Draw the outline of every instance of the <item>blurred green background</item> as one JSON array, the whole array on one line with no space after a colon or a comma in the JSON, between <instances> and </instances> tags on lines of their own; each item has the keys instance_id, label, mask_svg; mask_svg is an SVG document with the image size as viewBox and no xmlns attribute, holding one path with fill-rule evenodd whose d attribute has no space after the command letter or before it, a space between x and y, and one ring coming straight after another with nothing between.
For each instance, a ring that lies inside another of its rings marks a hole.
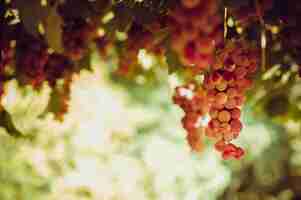
<instances>
[{"instance_id":1,"label":"blurred green background","mask_svg":"<svg viewBox=\"0 0 301 200\"><path fill-rule=\"evenodd\" d=\"M177 77L173 75L169 75L164 67L144 68L146 76L140 75L130 82L113 76L110 70L114 67L114 63L104 62L95 55L92 55L92 71L83 71L74 78L69 112L62 123L55 120L52 114L44 114L50 94L50 89L46 86L40 91L35 91L28 87L22 89L14 80L5 86L8 92L3 100L3 105L11 115L14 126L24 134L22 138L14 138L5 133L4 129L0 129L0 200L198 200L301 200L301 146L300 123L293 118L285 119L277 119L265 117L257 103L261 99L253 96L243 112L244 130L237 142L247 150L245 158L240 161L223 161L209 142L203 154L195 154L191 152L185 138L185 133L181 126L182 111L172 103L171 98ZM259 95L261 88L256 88Z\"/></svg>"}]
</instances>

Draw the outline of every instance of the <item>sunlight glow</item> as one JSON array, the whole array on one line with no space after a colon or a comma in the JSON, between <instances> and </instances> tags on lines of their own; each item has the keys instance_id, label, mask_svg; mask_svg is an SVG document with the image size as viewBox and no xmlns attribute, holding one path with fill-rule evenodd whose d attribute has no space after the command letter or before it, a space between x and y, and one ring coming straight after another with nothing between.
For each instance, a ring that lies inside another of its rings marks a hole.
<instances>
[{"instance_id":1,"label":"sunlight glow","mask_svg":"<svg viewBox=\"0 0 301 200\"><path fill-rule=\"evenodd\" d=\"M145 49L141 49L140 51L139 49L138 57L138 61L142 66L145 70L149 70L152 66L154 64L153 59L151 55L147 53Z\"/></svg>"}]
</instances>

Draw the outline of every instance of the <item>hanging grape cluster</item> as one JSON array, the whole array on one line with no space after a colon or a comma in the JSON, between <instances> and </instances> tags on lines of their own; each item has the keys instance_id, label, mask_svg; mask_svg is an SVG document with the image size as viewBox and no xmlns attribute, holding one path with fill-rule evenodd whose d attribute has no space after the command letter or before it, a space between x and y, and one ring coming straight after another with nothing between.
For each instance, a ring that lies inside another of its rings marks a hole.
<instances>
[{"instance_id":1,"label":"hanging grape cluster","mask_svg":"<svg viewBox=\"0 0 301 200\"><path fill-rule=\"evenodd\" d=\"M2 39L0 39L0 99L4 93L3 85L5 80L4 81L5 77L4 76L6 69L10 64L13 60L14 52L12 47L10 41Z\"/></svg>"},{"instance_id":2,"label":"hanging grape cluster","mask_svg":"<svg viewBox=\"0 0 301 200\"><path fill-rule=\"evenodd\" d=\"M95 36L95 32L96 28L93 24L92 22L87 22L86 20L82 19L74 19L76 20L71 20L67 21L63 27L63 45L65 50L65 54L73 61L77 61L81 59L86 55L89 43L90 40Z\"/></svg>"},{"instance_id":3,"label":"hanging grape cluster","mask_svg":"<svg viewBox=\"0 0 301 200\"><path fill-rule=\"evenodd\" d=\"M244 153L243 149L232 144L231 141L238 137L243 125L240 119L241 115L241 108L245 100L246 91L252 86L252 81L249 77L257 70L258 60L258 52L244 41L238 40L227 42L223 48L218 49L214 64L211 66L211 70L206 74L202 85L190 84L187 86L176 88L176 92L174 98L174 102L180 106L184 111L185 115L182 121L183 126L188 135L187 139L193 150L200 150L201 144L201 138L204 133L208 137L213 139L217 142L215 146L217 150L221 152L224 159L235 158L239 159ZM210 121L206 126L201 123L209 112Z\"/></svg>"},{"instance_id":4,"label":"hanging grape cluster","mask_svg":"<svg viewBox=\"0 0 301 200\"><path fill-rule=\"evenodd\" d=\"M1 71L5 70L5 67L9 65L10 62L12 62L14 54L13 50L10 45L10 41L6 40L1 38L0 43L1 56L0 65L0 69Z\"/></svg>"},{"instance_id":5,"label":"hanging grape cluster","mask_svg":"<svg viewBox=\"0 0 301 200\"><path fill-rule=\"evenodd\" d=\"M46 44L30 36L26 38L17 43L17 47L18 51L22 51L22 52L19 56L16 68L17 73L19 74L21 79L25 84L29 84L31 85L35 88L39 88L45 80L46 79L45 68L47 61L48 63L49 54L47 50L48 49Z\"/></svg>"},{"instance_id":6,"label":"hanging grape cluster","mask_svg":"<svg viewBox=\"0 0 301 200\"><path fill-rule=\"evenodd\" d=\"M173 98L174 103L178 105L182 108L185 113L185 115L182 120L183 127L187 132L187 140L193 150L197 151L201 151L203 146L202 142L203 132L204 130L200 123L200 118L208 113L209 109L209 102L207 97L207 93L202 86L200 86L195 83L190 83L185 86L180 86L176 88L175 94Z\"/></svg>"},{"instance_id":7,"label":"hanging grape cluster","mask_svg":"<svg viewBox=\"0 0 301 200\"><path fill-rule=\"evenodd\" d=\"M149 30L148 30L141 25L137 24L133 24L128 32L128 38L126 41L126 46L124 52L121 53L119 63L119 67L117 73L126 76L130 74L134 70L137 65L138 59L138 54L140 49L144 49L150 53L152 53L158 56L159 56L163 55L164 51L161 41L156 41L156 39L154 33Z\"/></svg>"},{"instance_id":8,"label":"hanging grape cluster","mask_svg":"<svg viewBox=\"0 0 301 200\"><path fill-rule=\"evenodd\" d=\"M183 65L192 67L195 72L200 72L207 68L213 63L215 47L220 44L223 38L222 25L222 17L218 14L219 4L218 0L183 0L170 12L169 21L169 26L171 33L171 47L177 54L180 60Z\"/></svg>"},{"instance_id":9,"label":"hanging grape cluster","mask_svg":"<svg viewBox=\"0 0 301 200\"><path fill-rule=\"evenodd\" d=\"M215 62L210 73L205 76L204 86L208 92L208 97L211 104L209 114L211 119L208 124L208 126L205 131L206 135L217 140L216 149L222 152L223 158L227 159L231 157L240 158L244 153L242 149L230 143L232 140L238 137L243 125L240 120L241 112L241 108L245 101L246 91L251 88L252 84L251 76L256 71L258 64L258 51L254 48L244 41L237 40L239 41L230 41L226 43L224 48L218 50Z\"/></svg>"}]
</instances>

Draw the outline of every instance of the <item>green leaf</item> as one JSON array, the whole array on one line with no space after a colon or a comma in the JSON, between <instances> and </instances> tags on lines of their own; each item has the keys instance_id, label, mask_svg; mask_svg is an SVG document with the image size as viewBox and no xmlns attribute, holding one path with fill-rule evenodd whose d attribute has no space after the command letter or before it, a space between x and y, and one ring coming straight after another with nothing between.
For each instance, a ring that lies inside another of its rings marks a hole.
<instances>
[{"instance_id":1,"label":"green leaf","mask_svg":"<svg viewBox=\"0 0 301 200\"><path fill-rule=\"evenodd\" d=\"M48 104L46 111L46 112L50 112L55 114L60 112L61 108L61 104L60 97L61 99L61 94L57 89L53 89L51 93L51 94Z\"/></svg>"},{"instance_id":2,"label":"green leaf","mask_svg":"<svg viewBox=\"0 0 301 200\"><path fill-rule=\"evenodd\" d=\"M45 31L45 36L46 40L48 43L49 47L56 51L56 52L61 53L63 52L62 39L62 29L63 21L62 17L58 14L56 8L51 8L49 13L48 14L44 19L43 17L43 23Z\"/></svg>"},{"instance_id":3,"label":"green leaf","mask_svg":"<svg viewBox=\"0 0 301 200\"><path fill-rule=\"evenodd\" d=\"M166 56L166 61L168 65L168 73L171 74L179 70L179 69L183 69L184 67L181 63L179 59L178 60L178 55L173 51L171 49L167 49L165 56Z\"/></svg>"}]
</instances>

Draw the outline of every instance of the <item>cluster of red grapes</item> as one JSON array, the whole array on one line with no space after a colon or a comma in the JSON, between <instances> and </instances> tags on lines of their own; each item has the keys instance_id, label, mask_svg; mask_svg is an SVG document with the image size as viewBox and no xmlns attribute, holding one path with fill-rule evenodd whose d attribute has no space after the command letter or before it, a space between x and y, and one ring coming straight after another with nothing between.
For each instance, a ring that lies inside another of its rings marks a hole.
<instances>
[{"instance_id":1,"label":"cluster of red grapes","mask_svg":"<svg viewBox=\"0 0 301 200\"><path fill-rule=\"evenodd\" d=\"M64 119L65 114L68 112L69 108L69 104L71 91L72 79L72 73L69 73L65 75L63 84L59 89L58 87L54 88L56 94L58 99L57 99L59 104L57 106L59 107L55 109L54 115L55 113L55 118L60 121L63 121Z\"/></svg>"},{"instance_id":2,"label":"cluster of red grapes","mask_svg":"<svg viewBox=\"0 0 301 200\"><path fill-rule=\"evenodd\" d=\"M56 87L57 80L63 78L68 77L70 73L71 74L74 69L74 66L70 59L67 57L61 54L56 53L50 54L49 57L48 61L46 64L45 68L45 72L46 78L50 86L54 87L55 85Z\"/></svg>"},{"instance_id":3,"label":"cluster of red grapes","mask_svg":"<svg viewBox=\"0 0 301 200\"><path fill-rule=\"evenodd\" d=\"M189 141L189 137L199 135L202 130L202 121L209 112L210 120L204 131L206 136L217 141L215 146L217 150L221 152L224 159L234 158L239 159L244 155L243 149L232 144L231 141L239 136L242 126L240 119L241 113L240 109L245 100L245 93L252 85L252 80L248 77L255 72L258 64L258 52L245 42L241 40L230 41L222 48L217 51L215 61L210 72L206 75L202 86L197 87L191 84L187 87L181 87L176 89L176 93L174 97L174 102L180 106L186 112L182 122L184 127L188 133L188 140L194 150L195 148L195 143Z\"/></svg>"},{"instance_id":4,"label":"cluster of red grapes","mask_svg":"<svg viewBox=\"0 0 301 200\"><path fill-rule=\"evenodd\" d=\"M65 52L65 53L71 60L76 61L77 61L83 58L87 51L89 42L95 35L96 27L92 24L94 23L81 19L77 19L79 20L73 20L65 22L65 24L63 28L63 44Z\"/></svg>"},{"instance_id":5,"label":"cluster of red grapes","mask_svg":"<svg viewBox=\"0 0 301 200\"><path fill-rule=\"evenodd\" d=\"M19 52L17 59L16 71L23 83L31 85L35 88L39 88L44 81L48 81L50 85L54 87L58 79L63 78L66 73L72 71L73 65L69 58L61 54L55 53L50 53L47 45L43 41L30 37L19 41L18 42L16 47Z\"/></svg>"},{"instance_id":6,"label":"cluster of red grapes","mask_svg":"<svg viewBox=\"0 0 301 200\"><path fill-rule=\"evenodd\" d=\"M174 103L181 107L185 113L185 115L182 120L183 127L187 132L187 140L192 150L197 151L202 151L202 135L203 129L201 125L201 122L203 115L204 117L209 110L209 102L207 97L207 93L202 87L195 83L190 83L185 86L181 86L176 88L175 94L173 98Z\"/></svg>"},{"instance_id":7,"label":"cluster of red grapes","mask_svg":"<svg viewBox=\"0 0 301 200\"><path fill-rule=\"evenodd\" d=\"M41 85L44 81L46 77L45 74L45 67L48 61L49 56L47 45L41 41L32 37L23 38L23 40L18 42L17 43L17 47L18 51L23 52L18 55L16 69L16 71L23 83L29 84L36 88L40 87Z\"/></svg>"},{"instance_id":8,"label":"cluster of red grapes","mask_svg":"<svg viewBox=\"0 0 301 200\"><path fill-rule=\"evenodd\" d=\"M1 41L0 39L0 72L1 72L6 69L4 68L9 65L10 62L12 62L14 54L14 52L10 45L10 41L2 39Z\"/></svg>"},{"instance_id":9,"label":"cluster of red grapes","mask_svg":"<svg viewBox=\"0 0 301 200\"><path fill-rule=\"evenodd\" d=\"M137 24L133 24L127 34L128 36L126 43L125 51L121 54L119 62L119 67L117 73L123 75L129 75L134 69L137 64L137 62L138 54L140 49L144 49L146 50L150 53L152 53L158 56L162 55L164 53L164 49L162 48L162 44L156 40L154 33L149 30L148 30L141 25Z\"/></svg>"},{"instance_id":10,"label":"cluster of red grapes","mask_svg":"<svg viewBox=\"0 0 301 200\"><path fill-rule=\"evenodd\" d=\"M78 69L75 67L74 63L82 59L86 55L89 43L95 36L95 32L96 28L90 23L84 20L69 20L64 23L63 29L62 42L64 49L64 53L59 53L51 51L43 39L34 37L27 34L22 34L22 37L16 40L16 73L18 80L25 84L31 85L36 89L40 88L45 81L48 81L49 85L55 90L56 95L59 100L59 109L54 113L58 119L62 119L63 114L68 111L68 102L70 98L70 87L72 79L72 74L76 73ZM6 64L10 58L10 52L8 48L2 48L1 54L4 54L5 59L1 59L1 65ZM57 86L57 80L64 79L63 87ZM2 52L7 52L6 54Z\"/></svg>"},{"instance_id":11,"label":"cluster of red grapes","mask_svg":"<svg viewBox=\"0 0 301 200\"><path fill-rule=\"evenodd\" d=\"M3 78L6 69L13 60L14 52L12 47L11 49L10 41L2 39L0 41L0 96L1 98L4 93L3 85L4 79L3 81L4 77Z\"/></svg>"},{"instance_id":12,"label":"cluster of red grapes","mask_svg":"<svg viewBox=\"0 0 301 200\"><path fill-rule=\"evenodd\" d=\"M72 79L72 75L75 71L73 63L68 57L62 54L54 53L50 53L48 47L43 41L30 37L18 41L16 45L16 49L20 52L17 57L16 70L16 74L18 79L24 84L30 85L36 89L40 88L45 81L48 81L49 85L56 93L56 97L58 98L59 104L54 113L57 119L62 120L64 115L68 110L68 104L70 97L70 87ZM57 86L57 81L63 78L64 82L62 87Z\"/></svg>"},{"instance_id":13,"label":"cluster of red grapes","mask_svg":"<svg viewBox=\"0 0 301 200\"><path fill-rule=\"evenodd\" d=\"M178 54L180 62L184 65L193 67L194 71L198 72L208 68L212 63L214 59L214 55L215 47L219 45L223 39L222 20L219 14L218 15L219 4L217 0L182 0L180 4L170 12L169 26L171 33L171 48Z\"/></svg>"},{"instance_id":14,"label":"cluster of red grapes","mask_svg":"<svg viewBox=\"0 0 301 200\"><path fill-rule=\"evenodd\" d=\"M67 57L61 54L56 53L52 53L54 54L49 55L49 59L47 63L45 68L45 72L46 78L50 86L55 90L59 103L58 107L54 113L56 118L57 119L61 121L62 121L65 113L67 113L69 106L70 94L71 90L72 76L74 72L74 65L71 60ZM57 80L60 79L64 79L64 84L60 87L57 86Z\"/></svg>"},{"instance_id":15,"label":"cluster of red grapes","mask_svg":"<svg viewBox=\"0 0 301 200\"><path fill-rule=\"evenodd\" d=\"M113 40L112 40L108 37L105 35L95 38L94 42L95 42L99 55L103 58L106 59L108 58L110 49L112 49L114 44Z\"/></svg>"}]
</instances>

